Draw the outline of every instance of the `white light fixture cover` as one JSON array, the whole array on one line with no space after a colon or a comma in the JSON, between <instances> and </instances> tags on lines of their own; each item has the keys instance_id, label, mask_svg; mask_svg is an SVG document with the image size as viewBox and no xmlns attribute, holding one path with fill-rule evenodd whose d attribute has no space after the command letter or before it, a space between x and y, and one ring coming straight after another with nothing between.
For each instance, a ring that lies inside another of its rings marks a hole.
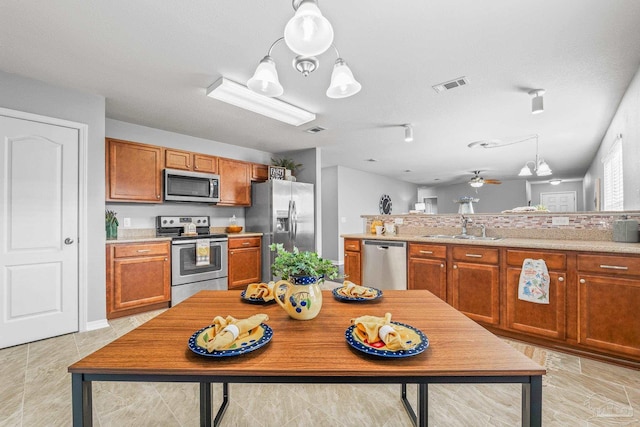
<instances>
[{"instance_id":1,"label":"white light fixture cover","mask_svg":"<svg viewBox=\"0 0 640 427\"><path fill-rule=\"evenodd\" d=\"M316 56L321 54L327 50L333 42L334 34L333 29L330 23L322 14L317 5L317 0L302 0L297 9L295 15L287 22L284 32L284 38L287 45L291 50L299 55L306 56ZM296 4L294 0L294 9Z\"/></svg>"},{"instance_id":2,"label":"white light fixture cover","mask_svg":"<svg viewBox=\"0 0 640 427\"><path fill-rule=\"evenodd\" d=\"M470 186L476 188L482 187L485 184L483 183L485 182L477 180L479 181L473 181L469 182Z\"/></svg>"},{"instance_id":3,"label":"white light fixture cover","mask_svg":"<svg viewBox=\"0 0 640 427\"><path fill-rule=\"evenodd\" d=\"M413 133L413 129L411 125L409 124L405 124L404 126L403 124L405 131L405 139L404 137L405 142L412 142L414 139Z\"/></svg>"},{"instance_id":4,"label":"white light fixture cover","mask_svg":"<svg viewBox=\"0 0 640 427\"><path fill-rule=\"evenodd\" d=\"M544 112L543 97L545 90L543 89L535 89L528 92L532 97L532 114L538 114Z\"/></svg>"},{"instance_id":5,"label":"white light fixture cover","mask_svg":"<svg viewBox=\"0 0 640 427\"><path fill-rule=\"evenodd\" d=\"M553 179L549 181L550 184L555 186L560 184L563 181L560 179Z\"/></svg>"},{"instance_id":6,"label":"white light fixture cover","mask_svg":"<svg viewBox=\"0 0 640 427\"><path fill-rule=\"evenodd\" d=\"M344 98L357 94L361 89L361 84L355 80L352 72L344 60L338 58L335 63L334 68L332 72L330 85L325 94L330 98L338 99L339 98Z\"/></svg>"},{"instance_id":7,"label":"white light fixture cover","mask_svg":"<svg viewBox=\"0 0 640 427\"><path fill-rule=\"evenodd\" d=\"M284 90L278 79L278 75L275 64L271 57L267 54L260 62L252 78L247 82L247 86L253 91L269 97L277 97L283 95Z\"/></svg>"},{"instance_id":8,"label":"white light fixture cover","mask_svg":"<svg viewBox=\"0 0 640 427\"><path fill-rule=\"evenodd\" d=\"M531 176L532 174L532 172L530 168L527 162L527 164L524 165L518 174L518 176Z\"/></svg>"},{"instance_id":9,"label":"white light fixture cover","mask_svg":"<svg viewBox=\"0 0 640 427\"><path fill-rule=\"evenodd\" d=\"M207 89L207 96L223 101L236 106L292 125L297 126L310 122L316 118L315 114L274 98L268 97L255 92L242 85L225 78L221 77Z\"/></svg>"},{"instance_id":10,"label":"white light fixture cover","mask_svg":"<svg viewBox=\"0 0 640 427\"><path fill-rule=\"evenodd\" d=\"M540 159L537 165L536 171L536 175L539 176L547 176L552 175L552 171L547 163L541 158Z\"/></svg>"}]
</instances>

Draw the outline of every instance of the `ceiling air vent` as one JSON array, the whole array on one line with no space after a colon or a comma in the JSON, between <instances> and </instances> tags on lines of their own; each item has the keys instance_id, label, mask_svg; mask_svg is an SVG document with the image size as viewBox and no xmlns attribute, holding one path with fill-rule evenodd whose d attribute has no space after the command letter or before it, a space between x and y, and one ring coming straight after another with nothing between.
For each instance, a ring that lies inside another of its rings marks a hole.
<instances>
[{"instance_id":1,"label":"ceiling air vent","mask_svg":"<svg viewBox=\"0 0 640 427\"><path fill-rule=\"evenodd\" d=\"M461 77L445 82L432 86L434 90L438 93L455 88L469 84L469 80L465 77Z\"/></svg>"},{"instance_id":2,"label":"ceiling air vent","mask_svg":"<svg viewBox=\"0 0 640 427\"><path fill-rule=\"evenodd\" d=\"M320 126L316 126L305 130L305 132L312 134L315 134L323 131L327 129Z\"/></svg>"}]
</instances>

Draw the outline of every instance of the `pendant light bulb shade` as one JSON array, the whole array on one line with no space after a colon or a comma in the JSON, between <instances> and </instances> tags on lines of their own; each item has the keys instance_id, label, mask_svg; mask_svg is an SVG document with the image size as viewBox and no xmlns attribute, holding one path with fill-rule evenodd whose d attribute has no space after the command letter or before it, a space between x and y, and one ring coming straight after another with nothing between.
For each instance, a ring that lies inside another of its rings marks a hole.
<instances>
[{"instance_id":1,"label":"pendant light bulb shade","mask_svg":"<svg viewBox=\"0 0 640 427\"><path fill-rule=\"evenodd\" d=\"M404 137L405 142L411 142L414 140L413 133L413 129L411 125L410 124L406 124L404 125L405 133L405 139Z\"/></svg>"},{"instance_id":2,"label":"pendant light bulb shade","mask_svg":"<svg viewBox=\"0 0 640 427\"><path fill-rule=\"evenodd\" d=\"M539 162L538 163L536 170L536 175L539 176L547 176L552 175L552 171L547 163L541 158Z\"/></svg>"},{"instance_id":3,"label":"pendant light bulb shade","mask_svg":"<svg viewBox=\"0 0 640 427\"><path fill-rule=\"evenodd\" d=\"M247 86L253 91L269 97L277 97L283 94L284 90L278 79L278 74L274 62L270 56L265 56L260 62L252 78L247 82Z\"/></svg>"},{"instance_id":4,"label":"pendant light bulb shade","mask_svg":"<svg viewBox=\"0 0 640 427\"><path fill-rule=\"evenodd\" d=\"M344 98L357 94L361 89L361 84L355 80L352 72L344 60L338 58L335 63L331 78L331 82L329 87L326 92L326 95L330 98Z\"/></svg>"},{"instance_id":5,"label":"pendant light bulb shade","mask_svg":"<svg viewBox=\"0 0 640 427\"><path fill-rule=\"evenodd\" d=\"M317 5L317 0L302 0L296 10L295 15L287 22L284 32L284 38L287 45L292 51L301 56L317 56L323 53L332 45L334 36L333 28L330 23L322 14ZM296 4L294 0L294 9Z\"/></svg>"},{"instance_id":6,"label":"pendant light bulb shade","mask_svg":"<svg viewBox=\"0 0 640 427\"><path fill-rule=\"evenodd\" d=\"M519 176L531 176L532 174L532 172L528 164L525 164L522 168L518 175Z\"/></svg>"},{"instance_id":7,"label":"pendant light bulb shade","mask_svg":"<svg viewBox=\"0 0 640 427\"><path fill-rule=\"evenodd\" d=\"M471 187L478 188L483 186L484 184L484 182L480 181L472 181L469 183Z\"/></svg>"},{"instance_id":8,"label":"pendant light bulb shade","mask_svg":"<svg viewBox=\"0 0 640 427\"><path fill-rule=\"evenodd\" d=\"M529 92L532 97L532 114L538 114L544 112L543 95L546 91L543 89L536 89Z\"/></svg>"}]
</instances>

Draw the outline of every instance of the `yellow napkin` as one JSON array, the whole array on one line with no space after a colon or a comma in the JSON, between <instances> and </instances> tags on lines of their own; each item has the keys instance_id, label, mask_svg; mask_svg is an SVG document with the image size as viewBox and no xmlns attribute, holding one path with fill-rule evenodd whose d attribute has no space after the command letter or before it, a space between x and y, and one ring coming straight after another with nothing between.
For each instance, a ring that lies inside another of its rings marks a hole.
<instances>
[{"instance_id":1,"label":"yellow napkin","mask_svg":"<svg viewBox=\"0 0 640 427\"><path fill-rule=\"evenodd\" d=\"M205 344L208 352L210 353L215 350L222 350L228 347L234 342L247 336L251 330L259 325L268 319L267 314L256 314L246 319L237 319L231 316L224 318L220 316L216 316L213 321L213 325L207 331L210 338Z\"/></svg>"},{"instance_id":2,"label":"yellow napkin","mask_svg":"<svg viewBox=\"0 0 640 427\"><path fill-rule=\"evenodd\" d=\"M257 283L249 284L245 292L245 297L249 298L260 299L260 298L265 301L269 301L274 299L273 289L274 285L274 282L269 282L268 284L264 283Z\"/></svg>"},{"instance_id":3,"label":"yellow napkin","mask_svg":"<svg viewBox=\"0 0 640 427\"><path fill-rule=\"evenodd\" d=\"M344 281L343 287L338 290L341 294L349 297L372 298L376 296L376 292L372 289L368 287L357 285L349 281Z\"/></svg>"},{"instance_id":4,"label":"yellow napkin","mask_svg":"<svg viewBox=\"0 0 640 427\"><path fill-rule=\"evenodd\" d=\"M386 313L384 317L380 317L365 315L351 320L352 324L356 325L355 330L362 340L366 339L369 345L379 341L383 341L388 349L394 351L407 349L411 347L406 343L407 339L395 325L391 324L391 313Z\"/></svg>"}]
</instances>

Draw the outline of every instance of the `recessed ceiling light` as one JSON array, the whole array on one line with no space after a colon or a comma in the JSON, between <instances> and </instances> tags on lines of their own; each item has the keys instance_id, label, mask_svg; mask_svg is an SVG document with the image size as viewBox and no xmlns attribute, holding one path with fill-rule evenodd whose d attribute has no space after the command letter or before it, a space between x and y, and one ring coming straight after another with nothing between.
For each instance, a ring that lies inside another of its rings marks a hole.
<instances>
[{"instance_id":1,"label":"recessed ceiling light","mask_svg":"<svg viewBox=\"0 0 640 427\"><path fill-rule=\"evenodd\" d=\"M378 160L374 158L370 158L365 160L368 162L377 162Z\"/></svg>"},{"instance_id":2,"label":"recessed ceiling light","mask_svg":"<svg viewBox=\"0 0 640 427\"><path fill-rule=\"evenodd\" d=\"M405 174L406 173L412 172L412 170L408 169L404 170Z\"/></svg>"}]
</instances>

